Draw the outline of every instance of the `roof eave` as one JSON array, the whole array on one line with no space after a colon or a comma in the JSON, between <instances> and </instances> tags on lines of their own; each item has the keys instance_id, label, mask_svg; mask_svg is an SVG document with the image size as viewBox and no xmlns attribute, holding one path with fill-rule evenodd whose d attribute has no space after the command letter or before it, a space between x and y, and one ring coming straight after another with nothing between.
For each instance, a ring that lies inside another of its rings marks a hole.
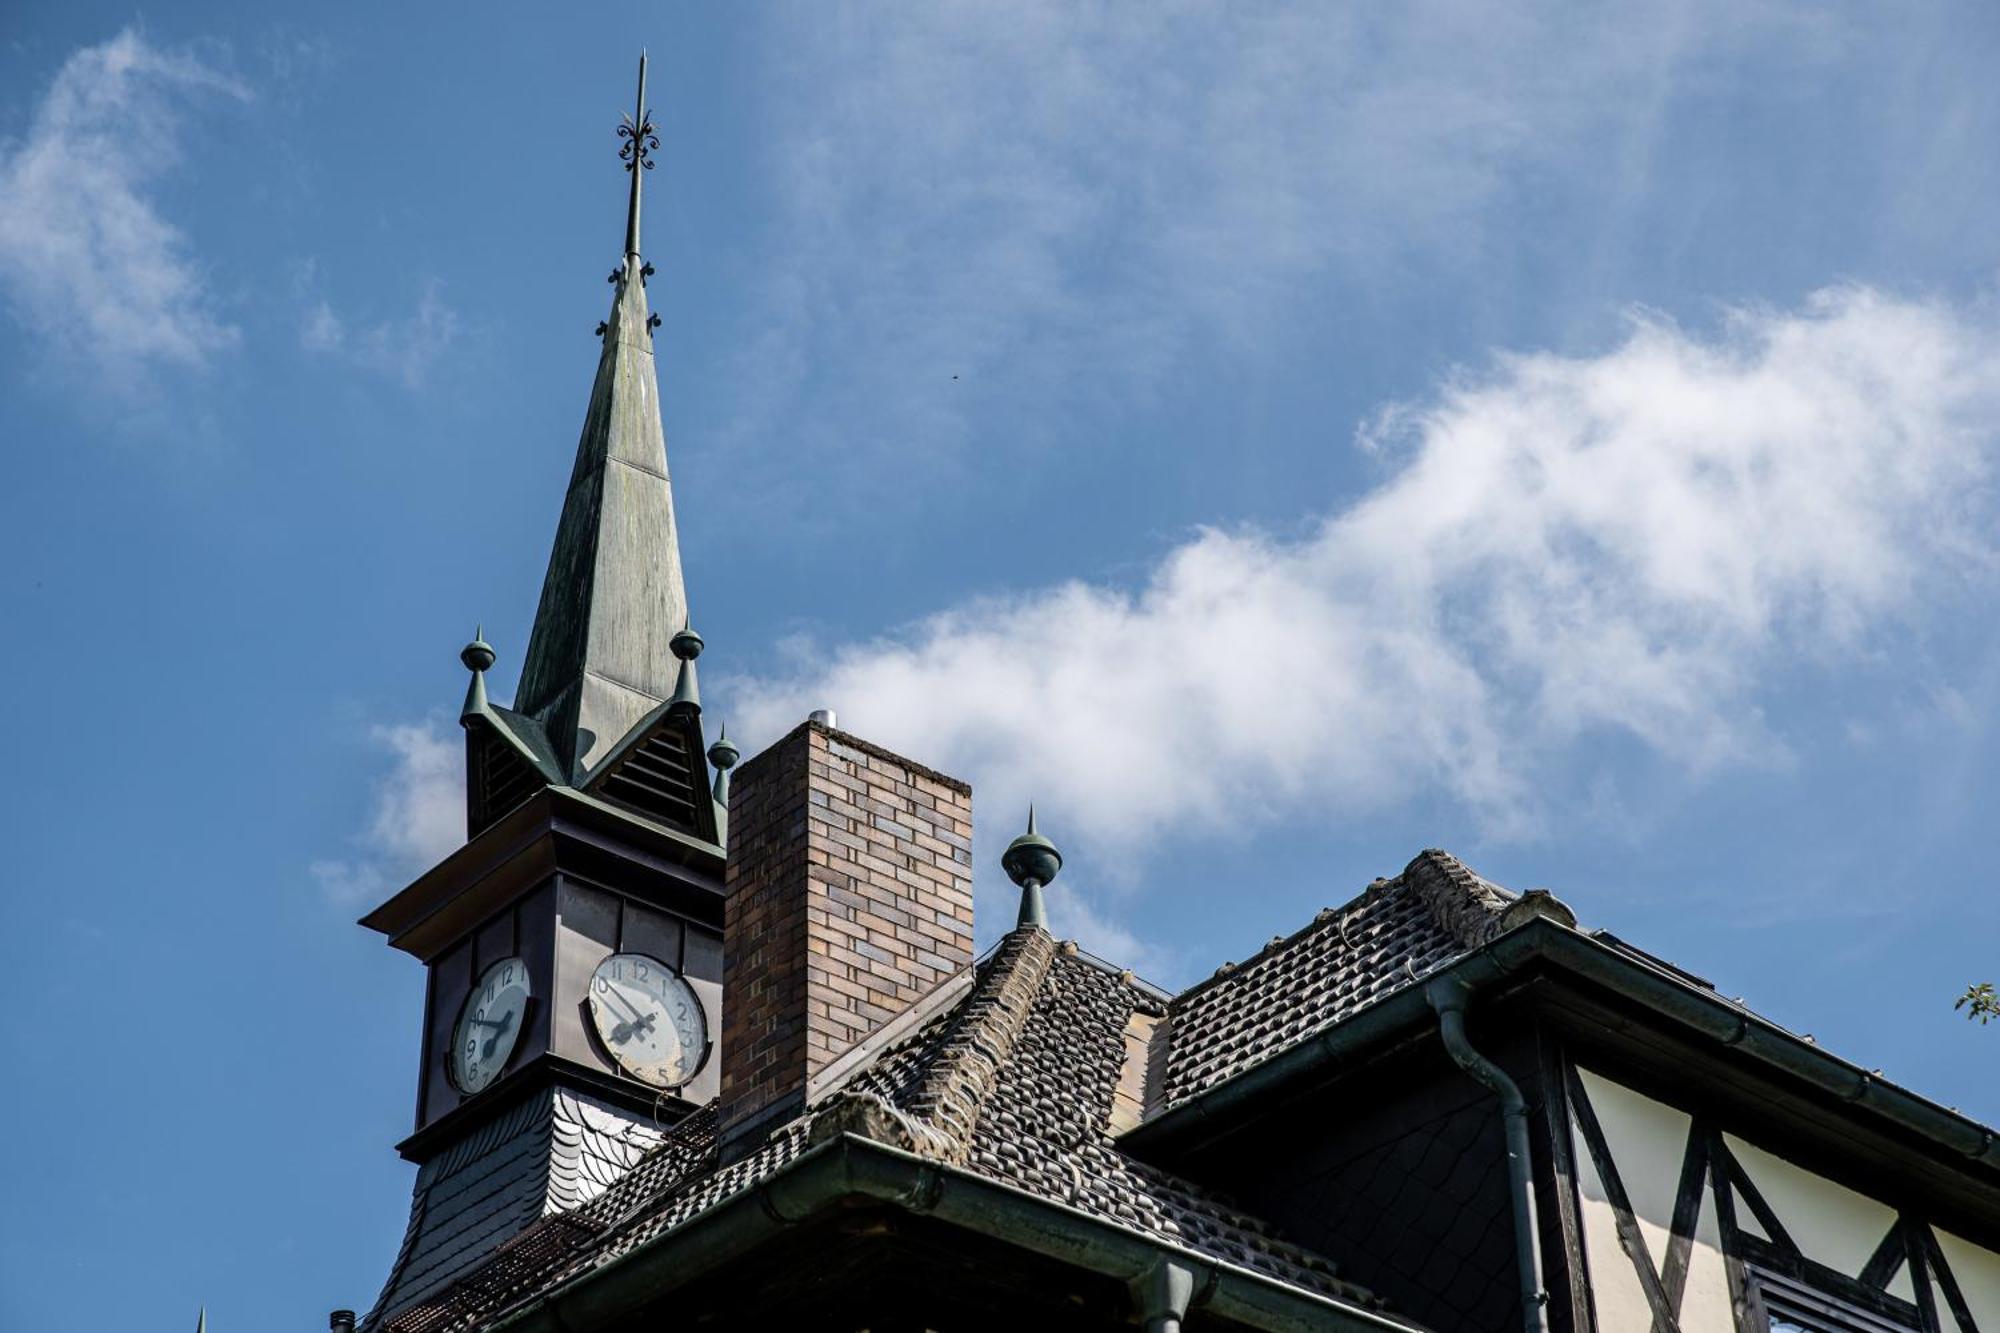
<instances>
[{"instance_id":1,"label":"roof eave","mask_svg":"<svg viewBox=\"0 0 2000 1333\"><path fill-rule=\"evenodd\" d=\"M1835 1103L1873 1114L1965 1160L2000 1168L2000 1140L1992 1129L1863 1069L1721 997L1554 921L1539 918L1497 937L1425 977L1449 979L1477 994L1517 979L1528 967L1541 966L1612 989L1683 1029L1821 1091ZM1437 1021L1421 984L1402 988L1333 1025L1132 1128L1120 1137L1121 1144L1142 1151L1201 1137L1203 1127L1218 1130L1277 1088L1316 1075Z\"/></svg>"},{"instance_id":2,"label":"roof eave","mask_svg":"<svg viewBox=\"0 0 2000 1333\"><path fill-rule=\"evenodd\" d=\"M493 1333L576 1333L611 1326L679 1285L749 1253L787 1230L859 1201L894 1207L1006 1241L1021 1249L1127 1283L1138 1281L1165 1259L1193 1273L1196 1307L1253 1328L1272 1330L1332 1330L1338 1333L1418 1333L1417 1326L1170 1245L968 1171L844 1133L815 1148L768 1178L602 1266L579 1274L486 1326Z\"/></svg>"}]
</instances>

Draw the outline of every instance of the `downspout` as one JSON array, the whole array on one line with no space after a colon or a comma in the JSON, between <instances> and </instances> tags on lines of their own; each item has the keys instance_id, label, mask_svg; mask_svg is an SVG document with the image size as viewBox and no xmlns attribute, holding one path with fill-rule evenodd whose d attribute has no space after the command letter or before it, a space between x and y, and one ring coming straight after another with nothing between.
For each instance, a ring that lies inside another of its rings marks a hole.
<instances>
[{"instance_id":1,"label":"downspout","mask_svg":"<svg viewBox=\"0 0 2000 1333\"><path fill-rule=\"evenodd\" d=\"M1194 1273L1184 1264L1163 1258L1131 1285L1135 1308L1142 1320L1145 1333L1180 1333L1194 1293Z\"/></svg>"},{"instance_id":2,"label":"downspout","mask_svg":"<svg viewBox=\"0 0 2000 1333\"><path fill-rule=\"evenodd\" d=\"M1537 1209L1532 1186L1528 1108L1519 1087L1504 1070L1476 1050L1467 1039L1465 1024L1466 986L1455 978L1437 977L1425 987L1426 998L1438 1015L1440 1035L1446 1050L1457 1065L1500 1097L1506 1145L1522 1323L1525 1333L1548 1333L1547 1294L1542 1286Z\"/></svg>"}]
</instances>

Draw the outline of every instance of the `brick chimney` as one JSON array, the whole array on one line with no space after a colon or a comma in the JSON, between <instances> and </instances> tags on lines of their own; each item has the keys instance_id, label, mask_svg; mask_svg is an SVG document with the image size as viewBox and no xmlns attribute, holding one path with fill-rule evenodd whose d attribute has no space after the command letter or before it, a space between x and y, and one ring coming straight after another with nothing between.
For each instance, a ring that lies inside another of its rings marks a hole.
<instances>
[{"instance_id":1,"label":"brick chimney","mask_svg":"<svg viewBox=\"0 0 2000 1333\"><path fill-rule=\"evenodd\" d=\"M724 1139L733 1139L803 1107L810 1080L831 1062L968 967L972 961L971 787L814 720L807 722L736 771L731 793L726 884L719 1120Z\"/></svg>"}]
</instances>

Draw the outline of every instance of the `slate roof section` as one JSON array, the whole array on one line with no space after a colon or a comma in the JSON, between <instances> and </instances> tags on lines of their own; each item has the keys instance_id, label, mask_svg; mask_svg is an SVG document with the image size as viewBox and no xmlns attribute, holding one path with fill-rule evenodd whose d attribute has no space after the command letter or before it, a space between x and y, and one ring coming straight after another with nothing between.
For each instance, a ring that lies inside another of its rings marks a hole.
<instances>
[{"instance_id":1,"label":"slate roof section","mask_svg":"<svg viewBox=\"0 0 2000 1333\"><path fill-rule=\"evenodd\" d=\"M365 1330L406 1309L419 1308L487 1264L509 1238L520 1236L541 1219L579 1209L623 1177L663 1139L660 1131L598 1102L561 1089L540 1089L420 1169L404 1238L376 1306L362 1323Z\"/></svg>"}]
</instances>

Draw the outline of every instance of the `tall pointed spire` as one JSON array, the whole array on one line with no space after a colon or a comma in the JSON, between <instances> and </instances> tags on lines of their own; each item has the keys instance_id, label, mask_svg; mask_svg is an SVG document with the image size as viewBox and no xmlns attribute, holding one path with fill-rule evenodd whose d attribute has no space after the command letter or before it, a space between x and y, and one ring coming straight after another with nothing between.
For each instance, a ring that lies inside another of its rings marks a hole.
<instances>
[{"instance_id":1,"label":"tall pointed spire","mask_svg":"<svg viewBox=\"0 0 2000 1333\"><path fill-rule=\"evenodd\" d=\"M636 110L619 128L621 158L631 176L623 264L612 276L616 290L595 380L520 680L514 710L536 719L570 781L578 781L651 710L674 694L678 664L668 645L688 616L659 403L645 281L652 271L639 255L641 180L659 143L645 101L645 59L642 54Z\"/></svg>"}]
</instances>

